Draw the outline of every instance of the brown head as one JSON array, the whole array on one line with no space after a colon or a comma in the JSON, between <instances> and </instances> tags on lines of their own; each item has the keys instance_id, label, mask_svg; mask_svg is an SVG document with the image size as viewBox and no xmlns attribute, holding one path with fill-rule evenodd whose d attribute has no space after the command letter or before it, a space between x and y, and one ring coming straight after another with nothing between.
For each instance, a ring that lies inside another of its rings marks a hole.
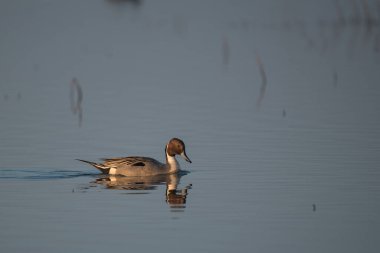
<instances>
[{"instance_id":1,"label":"brown head","mask_svg":"<svg viewBox=\"0 0 380 253\"><path fill-rule=\"evenodd\" d=\"M188 162L191 163L191 160L187 157L185 147L185 145L183 141L177 138L172 138L168 143L166 146L166 154L173 157L176 155L180 155L183 158Z\"/></svg>"}]
</instances>

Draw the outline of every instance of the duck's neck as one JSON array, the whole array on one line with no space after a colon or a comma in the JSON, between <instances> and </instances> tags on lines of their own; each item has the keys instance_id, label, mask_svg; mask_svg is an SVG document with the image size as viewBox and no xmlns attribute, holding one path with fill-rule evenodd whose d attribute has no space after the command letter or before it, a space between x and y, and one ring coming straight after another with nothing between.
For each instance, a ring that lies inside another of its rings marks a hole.
<instances>
[{"instance_id":1,"label":"duck's neck","mask_svg":"<svg viewBox=\"0 0 380 253\"><path fill-rule=\"evenodd\" d=\"M169 173L174 173L179 171L180 170L180 166L178 162L175 157L176 156L171 156L166 153L166 165L168 169Z\"/></svg>"}]
</instances>

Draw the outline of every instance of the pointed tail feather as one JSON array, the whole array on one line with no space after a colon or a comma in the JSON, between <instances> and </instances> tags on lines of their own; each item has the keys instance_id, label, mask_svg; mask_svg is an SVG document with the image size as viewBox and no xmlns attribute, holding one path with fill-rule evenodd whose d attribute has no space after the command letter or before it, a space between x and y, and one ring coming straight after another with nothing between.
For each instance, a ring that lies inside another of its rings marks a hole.
<instances>
[{"instance_id":1,"label":"pointed tail feather","mask_svg":"<svg viewBox=\"0 0 380 253\"><path fill-rule=\"evenodd\" d=\"M93 166L99 170L104 174L108 174L110 169L111 168L107 167L102 164L97 163L84 160L80 159L75 159L82 162L87 163Z\"/></svg>"}]
</instances>

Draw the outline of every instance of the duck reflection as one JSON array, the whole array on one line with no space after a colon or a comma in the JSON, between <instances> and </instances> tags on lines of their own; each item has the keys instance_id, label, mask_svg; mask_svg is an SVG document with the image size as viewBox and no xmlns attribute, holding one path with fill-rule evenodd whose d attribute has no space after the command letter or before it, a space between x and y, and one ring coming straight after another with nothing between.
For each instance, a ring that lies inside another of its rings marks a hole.
<instances>
[{"instance_id":1,"label":"duck reflection","mask_svg":"<svg viewBox=\"0 0 380 253\"><path fill-rule=\"evenodd\" d=\"M172 208L186 208L186 201L189 189L193 186L190 184L183 188L177 188L180 182L180 178L187 173L182 173L180 174L158 175L154 176L134 177L130 177L114 175L100 175L93 183L99 184L103 186L108 189L117 190L129 190L128 194L148 194L146 191L155 190L161 185L166 185L165 198L166 203Z\"/></svg>"}]
</instances>

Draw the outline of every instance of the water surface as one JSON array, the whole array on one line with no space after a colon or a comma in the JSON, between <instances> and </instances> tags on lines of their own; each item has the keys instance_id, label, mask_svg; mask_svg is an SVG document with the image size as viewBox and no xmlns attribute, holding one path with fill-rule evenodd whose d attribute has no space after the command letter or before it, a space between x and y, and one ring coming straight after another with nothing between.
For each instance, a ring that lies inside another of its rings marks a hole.
<instances>
[{"instance_id":1,"label":"water surface","mask_svg":"<svg viewBox=\"0 0 380 253\"><path fill-rule=\"evenodd\" d=\"M214 1L52 1L38 0L0 3L0 214L0 245L5 252L98 252L111 251L169 252L378 252L380 228L380 174L379 79L380 48L379 7L377 1L357 1L347 4L342 1ZM174 136L185 141L192 165L179 160L186 173L158 178L124 178L99 175L97 170L75 160L136 155L149 156L164 161L164 145Z\"/></svg>"}]
</instances>

